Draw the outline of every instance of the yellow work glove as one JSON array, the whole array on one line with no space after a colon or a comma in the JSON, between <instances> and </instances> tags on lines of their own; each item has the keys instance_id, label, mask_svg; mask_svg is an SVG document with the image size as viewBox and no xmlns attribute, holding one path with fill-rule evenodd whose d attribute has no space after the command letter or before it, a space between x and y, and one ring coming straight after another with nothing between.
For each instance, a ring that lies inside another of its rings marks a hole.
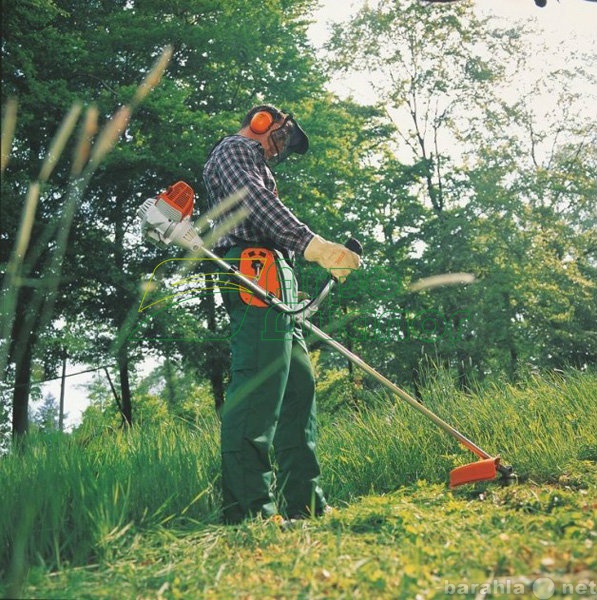
<instances>
[{"instance_id":1,"label":"yellow work glove","mask_svg":"<svg viewBox=\"0 0 597 600\"><path fill-rule=\"evenodd\" d=\"M351 272L351 271L359 268L360 264L360 256L342 245L337 243L330 242L317 235L315 235L307 246L304 252L305 259L310 262L315 262L330 272L333 277L342 283Z\"/></svg>"}]
</instances>

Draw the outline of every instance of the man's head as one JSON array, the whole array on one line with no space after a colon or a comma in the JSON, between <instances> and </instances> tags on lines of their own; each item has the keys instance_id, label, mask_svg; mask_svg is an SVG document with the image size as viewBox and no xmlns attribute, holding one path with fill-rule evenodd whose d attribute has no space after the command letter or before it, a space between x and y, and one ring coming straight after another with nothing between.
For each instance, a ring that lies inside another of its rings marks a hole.
<instances>
[{"instance_id":1,"label":"man's head","mask_svg":"<svg viewBox=\"0 0 597 600\"><path fill-rule=\"evenodd\" d=\"M304 154L308 150L309 142L306 134L290 114L285 113L273 106L264 104L253 107L247 114L241 125L241 134L259 141L263 146L268 164L279 164L292 153Z\"/></svg>"}]
</instances>

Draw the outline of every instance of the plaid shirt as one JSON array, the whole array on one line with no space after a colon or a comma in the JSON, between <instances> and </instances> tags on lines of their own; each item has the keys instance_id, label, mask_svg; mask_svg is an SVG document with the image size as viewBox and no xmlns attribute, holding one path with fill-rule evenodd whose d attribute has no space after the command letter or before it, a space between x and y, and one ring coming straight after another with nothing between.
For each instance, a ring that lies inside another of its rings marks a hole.
<instances>
[{"instance_id":1,"label":"plaid shirt","mask_svg":"<svg viewBox=\"0 0 597 600\"><path fill-rule=\"evenodd\" d=\"M215 250L222 252L235 245L261 245L291 253L296 252L302 254L314 235L308 227L296 218L293 214L278 198L276 183L271 171L266 163L263 148L258 141L239 135L233 135L223 139L213 150L204 167L203 178L208 194L208 204L211 208L244 186L247 191L242 203L249 211L249 215L225 235L218 240ZM225 219L225 214L214 224L217 225Z\"/></svg>"}]
</instances>

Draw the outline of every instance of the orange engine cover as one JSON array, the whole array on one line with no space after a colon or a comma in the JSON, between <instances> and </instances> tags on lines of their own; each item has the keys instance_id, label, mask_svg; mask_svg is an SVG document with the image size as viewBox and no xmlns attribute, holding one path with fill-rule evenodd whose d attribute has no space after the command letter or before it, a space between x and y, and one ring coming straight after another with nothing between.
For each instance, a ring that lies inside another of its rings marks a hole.
<instances>
[{"instance_id":1,"label":"orange engine cover","mask_svg":"<svg viewBox=\"0 0 597 600\"><path fill-rule=\"evenodd\" d=\"M239 268L240 272L246 277L254 282L267 292L271 293L281 299L281 290L276 265L275 256L274 252L265 248L257 247L255 248L246 248L241 253ZM241 299L248 305L260 307L265 307L269 305L255 296L253 292L241 287L240 294Z\"/></svg>"},{"instance_id":2,"label":"orange engine cover","mask_svg":"<svg viewBox=\"0 0 597 600\"><path fill-rule=\"evenodd\" d=\"M179 214L181 218L173 218L174 221L179 221L192 214L194 206L194 191L186 182L180 181L170 186L163 192L158 195L158 200L163 200L174 212Z\"/></svg>"}]
</instances>

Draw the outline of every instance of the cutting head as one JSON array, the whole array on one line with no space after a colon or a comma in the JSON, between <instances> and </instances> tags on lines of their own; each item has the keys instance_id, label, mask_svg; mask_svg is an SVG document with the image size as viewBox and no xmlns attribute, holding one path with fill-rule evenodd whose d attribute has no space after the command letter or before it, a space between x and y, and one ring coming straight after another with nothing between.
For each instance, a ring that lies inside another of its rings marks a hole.
<instances>
[{"instance_id":1,"label":"cutting head","mask_svg":"<svg viewBox=\"0 0 597 600\"><path fill-rule=\"evenodd\" d=\"M453 488L462 485L482 481L492 480L497 477L500 457L489 458L455 468L450 473L450 487Z\"/></svg>"}]
</instances>

